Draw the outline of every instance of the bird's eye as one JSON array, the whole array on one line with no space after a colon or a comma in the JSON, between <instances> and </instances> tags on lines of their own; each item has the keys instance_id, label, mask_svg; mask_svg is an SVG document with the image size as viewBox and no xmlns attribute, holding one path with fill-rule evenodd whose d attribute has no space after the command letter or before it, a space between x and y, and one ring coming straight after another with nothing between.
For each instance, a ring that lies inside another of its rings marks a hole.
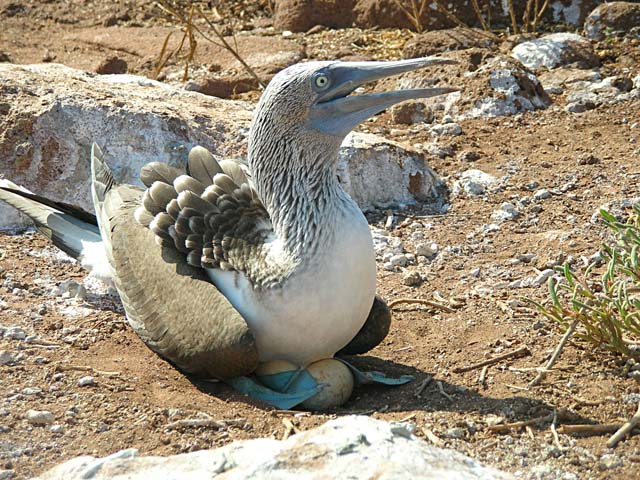
<instances>
[{"instance_id":1,"label":"bird's eye","mask_svg":"<svg viewBox=\"0 0 640 480\"><path fill-rule=\"evenodd\" d=\"M319 74L315 76L314 80L314 84L316 88L320 89L324 89L329 85L330 81L327 75L323 74Z\"/></svg>"}]
</instances>

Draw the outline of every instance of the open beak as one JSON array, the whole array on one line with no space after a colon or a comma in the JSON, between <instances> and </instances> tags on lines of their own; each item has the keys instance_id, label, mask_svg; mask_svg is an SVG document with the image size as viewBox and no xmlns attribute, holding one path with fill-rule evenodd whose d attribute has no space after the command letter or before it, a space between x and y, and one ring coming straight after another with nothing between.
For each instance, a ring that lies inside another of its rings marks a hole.
<instances>
[{"instance_id":1,"label":"open beak","mask_svg":"<svg viewBox=\"0 0 640 480\"><path fill-rule=\"evenodd\" d=\"M449 59L430 57L386 62L381 61L369 62L337 62L328 66L327 70L332 82L330 88L322 94L310 111L310 120L314 128L331 135L344 136L356 126L368 118L399 102L411 99L432 97L457 91L457 89L444 87L440 88L413 89L347 96L357 88L367 83L405 72L411 71L428 66L458 63Z\"/></svg>"}]
</instances>

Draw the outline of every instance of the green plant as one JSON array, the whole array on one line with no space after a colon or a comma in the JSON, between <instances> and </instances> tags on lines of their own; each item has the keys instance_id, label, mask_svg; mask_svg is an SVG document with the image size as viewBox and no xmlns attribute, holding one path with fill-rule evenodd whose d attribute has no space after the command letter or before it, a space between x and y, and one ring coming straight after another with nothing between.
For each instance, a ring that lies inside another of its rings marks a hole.
<instances>
[{"instance_id":1,"label":"green plant","mask_svg":"<svg viewBox=\"0 0 640 480\"><path fill-rule=\"evenodd\" d=\"M629 220L623 223L604 210L599 211L606 226L615 234L617 241L612 245L604 244L602 253L606 263L606 270L598 276L595 272L595 264L590 265L583 275L577 275L567 264L557 269L562 275L560 282L553 277L548 280L549 300L544 304L530 300L544 316L558 322L566 327L577 321L576 337L606 350L628 357L639 358L640 352L632 347L640 343L640 298L633 295L640 292L640 206L634 206L632 215Z\"/></svg>"}]
</instances>

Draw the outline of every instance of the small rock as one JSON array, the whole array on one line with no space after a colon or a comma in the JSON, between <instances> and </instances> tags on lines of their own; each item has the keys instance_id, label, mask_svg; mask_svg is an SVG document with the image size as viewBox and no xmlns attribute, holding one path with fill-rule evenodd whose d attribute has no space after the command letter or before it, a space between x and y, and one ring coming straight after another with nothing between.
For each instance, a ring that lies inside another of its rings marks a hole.
<instances>
[{"instance_id":1,"label":"small rock","mask_svg":"<svg viewBox=\"0 0 640 480\"><path fill-rule=\"evenodd\" d=\"M407 265L408 261L405 255L403 254L396 254L391 257L390 262L393 266L398 266L402 267Z\"/></svg>"},{"instance_id":2,"label":"small rock","mask_svg":"<svg viewBox=\"0 0 640 480\"><path fill-rule=\"evenodd\" d=\"M35 387L27 387L22 390L22 394L29 396L36 395L38 395L42 393L42 389Z\"/></svg>"},{"instance_id":3,"label":"small rock","mask_svg":"<svg viewBox=\"0 0 640 480\"><path fill-rule=\"evenodd\" d=\"M26 334L22 328L17 326L10 326L8 327L7 327L4 333L4 338L7 339L19 340L23 340L26 338Z\"/></svg>"},{"instance_id":4,"label":"small rock","mask_svg":"<svg viewBox=\"0 0 640 480\"><path fill-rule=\"evenodd\" d=\"M547 199L551 197L551 193L546 189L541 189L536 191L533 195L534 200L542 200Z\"/></svg>"},{"instance_id":5,"label":"small rock","mask_svg":"<svg viewBox=\"0 0 640 480\"><path fill-rule=\"evenodd\" d=\"M520 214L514 205L508 202L504 202L500 207L500 209L494 211L491 215L491 219L497 221L501 222L508 221L512 221L518 218Z\"/></svg>"},{"instance_id":6,"label":"small rock","mask_svg":"<svg viewBox=\"0 0 640 480\"><path fill-rule=\"evenodd\" d=\"M11 63L11 59L8 54L2 51L0 51L0 63Z\"/></svg>"},{"instance_id":7,"label":"small rock","mask_svg":"<svg viewBox=\"0 0 640 480\"><path fill-rule=\"evenodd\" d=\"M96 73L101 74L123 74L127 73L128 65L126 61L116 56L110 56L103 60L96 68Z\"/></svg>"},{"instance_id":8,"label":"small rock","mask_svg":"<svg viewBox=\"0 0 640 480\"><path fill-rule=\"evenodd\" d=\"M578 165L593 165L601 163L601 159L593 154L585 153L581 154L578 158Z\"/></svg>"},{"instance_id":9,"label":"small rock","mask_svg":"<svg viewBox=\"0 0 640 480\"><path fill-rule=\"evenodd\" d=\"M86 290L83 285L74 281L70 280L68 281L64 281L54 289L54 295L60 296L64 298L73 298L84 299L86 296Z\"/></svg>"},{"instance_id":10,"label":"small rock","mask_svg":"<svg viewBox=\"0 0 640 480\"><path fill-rule=\"evenodd\" d=\"M49 425L53 423L55 419L54 415L48 411L28 410L25 415L26 420L33 425Z\"/></svg>"},{"instance_id":11,"label":"small rock","mask_svg":"<svg viewBox=\"0 0 640 480\"><path fill-rule=\"evenodd\" d=\"M440 136L457 136L462 134L462 127L457 123L447 123L443 124L439 124L432 126L430 130L433 135Z\"/></svg>"},{"instance_id":12,"label":"small rock","mask_svg":"<svg viewBox=\"0 0 640 480\"><path fill-rule=\"evenodd\" d=\"M451 428L447 430L444 434L445 438L458 439L462 439L464 438L467 431L466 429L459 427L454 427L456 428Z\"/></svg>"},{"instance_id":13,"label":"small rock","mask_svg":"<svg viewBox=\"0 0 640 480\"><path fill-rule=\"evenodd\" d=\"M64 433L64 429L63 425L57 424L55 424L50 427L50 431L53 433L57 433L59 434Z\"/></svg>"},{"instance_id":14,"label":"small rock","mask_svg":"<svg viewBox=\"0 0 640 480\"><path fill-rule=\"evenodd\" d=\"M422 282L422 278L420 274L416 271L408 271L403 274L402 281L403 284L409 286L417 286L421 284Z\"/></svg>"},{"instance_id":15,"label":"small rock","mask_svg":"<svg viewBox=\"0 0 640 480\"><path fill-rule=\"evenodd\" d=\"M524 65L531 70L535 70L541 67L552 69L564 65L577 62L586 68L597 66L599 62L598 58L592 50L589 41L580 35L562 32L546 35L540 38L520 43L512 49L512 56L520 61Z\"/></svg>"},{"instance_id":16,"label":"small rock","mask_svg":"<svg viewBox=\"0 0 640 480\"><path fill-rule=\"evenodd\" d=\"M415 254L418 256L423 256L428 258L432 258L436 256L438 252L439 248L436 243L430 243L420 242L415 247Z\"/></svg>"},{"instance_id":17,"label":"small rock","mask_svg":"<svg viewBox=\"0 0 640 480\"><path fill-rule=\"evenodd\" d=\"M464 150L457 155L457 158L462 161L469 162L473 162L479 159L480 157L479 153L471 150Z\"/></svg>"},{"instance_id":18,"label":"small rock","mask_svg":"<svg viewBox=\"0 0 640 480\"><path fill-rule=\"evenodd\" d=\"M567 105L565 106L565 110L570 113L582 113L586 111L595 109L600 104L600 100L597 94L591 92L580 90L581 91L572 92L567 98Z\"/></svg>"},{"instance_id":19,"label":"small rock","mask_svg":"<svg viewBox=\"0 0 640 480\"><path fill-rule=\"evenodd\" d=\"M94 377L90 376L84 376L79 379L77 383L79 387L83 387L94 386L96 385Z\"/></svg>"},{"instance_id":20,"label":"small rock","mask_svg":"<svg viewBox=\"0 0 640 480\"><path fill-rule=\"evenodd\" d=\"M459 194L464 191L467 195L474 196L480 196L487 192L490 187L494 185L497 181L495 177L480 170L475 169L471 169L463 172L453 186L453 194Z\"/></svg>"},{"instance_id":21,"label":"small rock","mask_svg":"<svg viewBox=\"0 0 640 480\"><path fill-rule=\"evenodd\" d=\"M0 350L0 365L5 365L9 364L14 363L15 360L13 356L9 351L5 350Z\"/></svg>"},{"instance_id":22,"label":"small rock","mask_svg":"<svg viewBox=\"0 0 640 480\"><path fill-rule=\"evenodd\" d=\"M620 467L623 465L622 459L618 456L614 454L606 454L602 455L598 464L598 469L603 470L608 470Z\"/></svg>"},{"instance_id":23,"label":"small rock","mask_svg":"<svg viewBox=\"0 0 640 480\"><path fill-rule=\"evenodd\" d=\"M0 469L0 480L9 480L14 478L15 474L14 470L8 469Z\"/></svg>"},{"instance_id":24,"label":"small rock","mask_svg":"<svg viewBox=\"0 0 640 480\"><path fill-rule=\"evenodd\" d=\"M422 102L416 101L407 101L394 106L391 110L392 119L395 123L409 125L420 123L432 123L434 118L433 111Z\"/></svg>"}]
</instances>

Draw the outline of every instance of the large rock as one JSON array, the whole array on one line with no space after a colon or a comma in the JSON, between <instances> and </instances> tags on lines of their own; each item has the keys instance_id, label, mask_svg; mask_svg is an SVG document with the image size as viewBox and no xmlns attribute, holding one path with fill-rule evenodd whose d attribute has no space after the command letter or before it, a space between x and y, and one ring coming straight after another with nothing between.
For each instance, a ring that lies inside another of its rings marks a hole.
<instances>
[{"instance_id":1,"label":"large rock","mask_svg":"<svg viewBox=\"0 0 640 480\"><path fill-rule=\"evenodd\" d=\"M376 88L380 89L403 88L429 88L435 86L456 86L455 79L464 77L464 82L459 92L426 100L425 104L437 112L442 111L457 120L506 116L548 107L551 101L537 77L517 60L511 57L480 48L472 48L447 53L446 57L456 60L456 64L435 66L404 74L396 78L382 81Z\"/></svg>"},{"instance_id":2,"label":"large rock","mask_svg":"<svg viewBox=\"0 0 640 480\"><path fill-rule=\"evenodd\" d=\"M195 478L256 479L344 478L357 479L383 478L387 479L472 480L505 480L514 478L509 474L485 467L471 458L456 452L432 446L414 436L408 426L396 423L389 423L361 416L349 416L330 421L319 427L293 436L284 441L265 438L241 441L213 450L205 450L167 457L140 457L135 449L125 450L104 458L84 456L70 460L42 474L40 480L108 479L115 480L145 480L151 478L176 479Z\"/></svg>"},{"instance_id":3,"label":"large rock","mask_svg":"<svg viewBox=\"0 0 640 480\"><path fill-rule=\"evenodd\" d=\"M444 52L449 51L466 49L474 47L487 48L495 48L498 39L492 33L476 28L465 28L457 27L452 29L435 30L422 33L416 35L407 42L403 50L403 56L406 58L414 58L433 55Z\"/></svg>"},{"instance_id":4,"label":"large rock","mask_svg":"<svg viewBox=\"0 0 640 480\"><path fill-rule=\"evenodd\" d=\"M145 163L158 160L182 167L190 148L199 143L222 157L245 158L248 129L252 115L250 105L189 92L141 77L126 75L98 76L54 64L23 66L0 63L0 175L43 195L80 206L91 211L89 180L89 153L93 141L100 145L119 182L138 184L138 172ZM416 152L378 138L370 140L350 141L342 151L340 169L347 190L363 208L431 199L437 183L432 182L435 175ZM0 202L0 228L24 224L25 220L12 209Z\"/></svg>"},{"instance_id":5,"label":"large rock","mask_svg":"<svg viewBox=\"0 0 640 480\"><path fill-rule=\"evenodd\" d=\"M586 36L592 39L600 40L604 39L607 34L618 35L628 33L633 27L640 27L640 4L629 2L612 2L602 4L592 11L584 23L584 31Z\"/></svg>"},{"instance_id":6,"label":"large rock","mask_svg":"<svg viewBox=\"0 0 640 480\"><path fill-rule=\"evenodd\" d=\"M287 30L297 32L307 31L312 27L316 25L321 25L333 28L342 28L351 26L353 19L353 7L356 0L276 0L274 20L274 27L280 30Z\"/></svg>"},{"instance_id":7,"label":"large rock","mask_svg":"<svg viewBox=\"0 0 640 480\"><path fill-rule=\"evenodd\" d=\"M341 148L337 174L340 182L345 189L363 210L402 204L413 204L417 201L428 202L439 210L446 200L446 187L435 172L427 165L425 156L407 145L400 144L372 134L352 133L345 140Z\"/></svg>"},{"instance_id":8,"label":"large rock","mask_svg":"<svg viewBox=\"0 0 640 480\"><path fill-rule=\"evenodd\" d=\"M511 55L520 61L523 65L532 70L536 70L542 67L549 69L570 64L574 64L581 68L591 68L599 65L599 60L587 39L579 35L571 33L555 33L521 43L513 48Z\"/></svg>"},{"instance_id":9,"label":"large rock","mask_svg":"<svg viewBox=\"0 0 640 480\"><path fill-rule=\"evenodd\" d=\"M441 11L436 2L385 0L276 0L275 27L282 30L305 31L317 24L333 28L349 27L352 23L363 28L406 28L419 31L436 30L450 28L456 25L455 17L466 25L480 27L480 22L469 0L454 0L446 2L439 2L446 11ZM594 7L603 0L556 0L550 2L544 16L545 19L580 26ZM479 2L485 22L490 16L492 26L511 26L510 13L507 1L497 2L490 2L491 13L487 15L487 2ZM512 0L516 18L521 21L529 0Z\"/></svg>"}]
</instances>

